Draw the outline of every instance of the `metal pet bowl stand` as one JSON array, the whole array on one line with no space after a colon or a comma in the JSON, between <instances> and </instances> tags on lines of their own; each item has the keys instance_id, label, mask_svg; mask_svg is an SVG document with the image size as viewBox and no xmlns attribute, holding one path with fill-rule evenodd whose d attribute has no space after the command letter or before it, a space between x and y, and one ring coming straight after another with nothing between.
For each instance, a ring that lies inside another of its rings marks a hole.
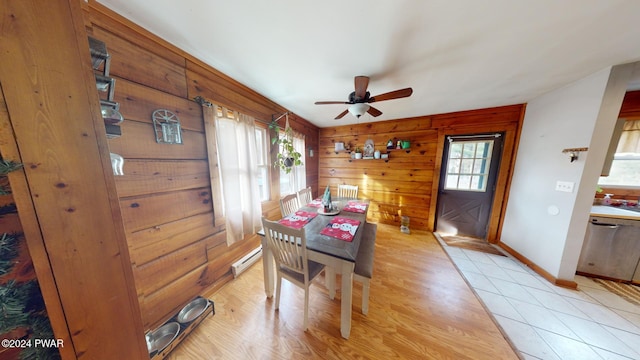
<instances>
[{"instance_id":1,"label":"metal pet bowl stand","mask_svg":"<svg viewBox=\"0 0 640 360\"><path fill-rule=\"evenodd\" d=\"M185 339L209 314L215 315L214 305L213 301L202 297L198 296L186 305L175 315L170 319L166 321L163 325L173 322L179 323L180 329L176 337L167 345L162 349L154 349L152 342L150 345L149 341L153 341L152 337L153 331L146 334L151 360L162 360ZM197 311L198 304L201 304L206 301L206 306L199 315L195 316L193 315L194 311ZM196 309L194 310L194 303Z\"/></svg>"}]
</instances>

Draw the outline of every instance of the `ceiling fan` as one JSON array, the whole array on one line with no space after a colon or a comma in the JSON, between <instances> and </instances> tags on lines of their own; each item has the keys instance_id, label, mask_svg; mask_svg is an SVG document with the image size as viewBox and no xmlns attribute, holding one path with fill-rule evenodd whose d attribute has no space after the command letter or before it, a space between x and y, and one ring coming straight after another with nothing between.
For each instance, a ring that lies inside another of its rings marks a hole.
<instances>
[{"instance_id":1,"label":"ceiling fan","mask_svg":"<svg viewBox=\"0 0 640 360\"><path fill-rule=\"evenodd\" d=\"M347 101L319 101L315 102L316 105L337 104L350 104L349 108L340 113L335 119L340 119L349 112L358 118L366 112L375 117L379 116L383 113L381 111L369 105L371 103L407 97L411 96L413 91L412 88L406 88L393 91L378 95L372 97L367 89L369 81L369 77L365 76L355 76L354 80L355 86L355 91L350 94Z\"/></svg>"}]
</instances>

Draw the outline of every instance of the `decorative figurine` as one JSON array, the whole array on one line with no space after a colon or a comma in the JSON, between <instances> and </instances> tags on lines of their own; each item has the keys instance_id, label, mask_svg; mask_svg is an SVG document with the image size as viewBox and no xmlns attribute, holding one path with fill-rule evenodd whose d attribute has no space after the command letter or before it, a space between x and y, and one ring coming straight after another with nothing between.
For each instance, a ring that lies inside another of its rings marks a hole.
<instances>
[{"instance_id":1,"label":"decorative figurine","mask_svg":"<svg viewBox=\"0 0 640 360\"><path fill-rule=\"evenodd\" d=\"M332 203L330 189L329 185L327 185L322 200L322 204L324 208L324 212L327 213L332 211Z\"/></svg>"}]
</instances>

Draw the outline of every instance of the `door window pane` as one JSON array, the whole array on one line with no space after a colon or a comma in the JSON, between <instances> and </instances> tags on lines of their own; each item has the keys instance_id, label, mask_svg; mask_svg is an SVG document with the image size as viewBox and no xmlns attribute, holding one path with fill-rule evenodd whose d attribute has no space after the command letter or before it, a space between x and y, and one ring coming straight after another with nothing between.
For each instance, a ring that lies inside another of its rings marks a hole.
<instances>
[{"instance_id":1,"label":"door window pane","mask_svg":"<svg viewBox=\"0 0 640 360\"><path fill-rule=\"evenodd\" d=\"M453 190L476 191L482 192L486 191L486 185L490 163L491 151L493 144L493 140L482 140L478 141L455 141L450 144L447 165L447 172L445 180L445 189Z\"/></svg>"},{"instance_id":2,"label":"door window pane","mask_svg":"<svg viewBox=\"0 0 640 360\"><path fill-rule=\"evenodd\" d=\"M450 146L450 158L461 158L462 150L462 145L464 144L458 143L452 143Z\"/></svg>"},{"instance_id":3,"label":"door window pane","mask_svg":"<svg viewBox=\"0 0 640 360\"><path fill-rule=\"evenodd\" d=\"M450 160L448 164L448 173L459 173L460 171L460 161L462 160L456 159L450 159Z\"/></svg>"},{"instance_id":4,"label":"door window pane","mask_svg":"<svg viewBox=\"0 0 640 360\"><path fill-rule=\"evenodd\" d=\"M445 188L450 189L456 189L458 185L458 175L447 175L446 180Z\"/></svg>"},{"instance_id":5,"label":"door window pane","mask_svg":"<svg viewBox=\"0 0 640 360\"><path fill-rule=\"evenodd\" d=\"M463 159L461 163L460 172L462 174L471 174L473 169L473 167L474 159Z\"/></svg>"},{"instance_id":6,"label":"door window pane","mask_svg":"<svg viewBox=\"0 0 640 360\"><path fill-rule=\"evenodd\" d=\"M471 184L471 176L469 175L460 175L458 186L459 189L469 189Z\"/></svg>"},{"instance_id":7,"label":"door window pane","mask_svg":"<svg viewBox=\"0 0 640 360\"><path fill-rule=\"evenodd\" d=\"M463 158L474 158L475 152L475 143L465 143L463 149Z\"/></svg>"}]
</instances>

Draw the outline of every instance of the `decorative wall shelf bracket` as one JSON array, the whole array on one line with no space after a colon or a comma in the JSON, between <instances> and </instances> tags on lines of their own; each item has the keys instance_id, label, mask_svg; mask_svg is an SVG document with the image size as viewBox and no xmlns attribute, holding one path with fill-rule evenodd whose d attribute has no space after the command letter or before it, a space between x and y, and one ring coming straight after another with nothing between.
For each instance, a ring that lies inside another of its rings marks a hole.
<instances>
[{"instance_id":1,"label":"decorative wall shelf bracket","mask_svg":"<svg viewBox=\"0 0 640 360\"><path fill-rule=\"evenodd\" d=\"M202 106L211 107L213 104L209 101L204 98L205 97L200 96L196 96L195 98L194 96L194 101L195 101Z\"/></svg>"},{"instance_id":2,"label":"decorative wall shelf bracket","mask_svg":"<svg viewBox=\"0 0 640 360\"><path fill-rule=\"evenodd\" d=\"M562 152L569 155L570 161L571 162L578 160L579 154L580 152L584 152L588 151L588 147L583 147L579 148L571 148L563 149L563 151Z\"/></svg>"}]
</instances>

